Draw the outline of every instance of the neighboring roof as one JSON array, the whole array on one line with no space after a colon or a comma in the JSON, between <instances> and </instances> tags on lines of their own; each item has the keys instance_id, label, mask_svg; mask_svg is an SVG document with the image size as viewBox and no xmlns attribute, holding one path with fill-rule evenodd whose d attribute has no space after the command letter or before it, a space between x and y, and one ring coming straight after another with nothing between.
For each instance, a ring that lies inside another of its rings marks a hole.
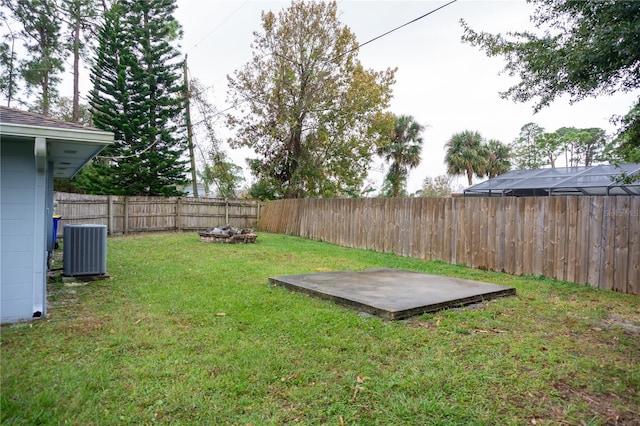
<instances>
[{"instance_id":1,"label":"neighboring roof","mask_svg":"<svg viewBox=\"0 0 640 426\"><path fill-rule=\"evenodd\" d=\"M626 185L615 180L622 174L629 176L640 176L640 164L623 164L621 165L608 165L550 168L527 170L514 170L470 187L464 190L464 196L537 196L560 195L640 195L640 180Z\"/></svg>"},{"instance_id":2,"label":"neighboring roof","mask_svg":"<svg viewBox=\"0 0 640 426\"><path fill-rule=\"evenodd\" d=\"M83 165L89 161L105 147L113 142L114 138L113 133L62 121L57 119L25 111L0 106L0 135L3 139L8 138L15 140L32 141L36 138L45 138L47 143L47 160L53 162L54 178L71 178L78 172Z\"/></svg>"}]
</instances>

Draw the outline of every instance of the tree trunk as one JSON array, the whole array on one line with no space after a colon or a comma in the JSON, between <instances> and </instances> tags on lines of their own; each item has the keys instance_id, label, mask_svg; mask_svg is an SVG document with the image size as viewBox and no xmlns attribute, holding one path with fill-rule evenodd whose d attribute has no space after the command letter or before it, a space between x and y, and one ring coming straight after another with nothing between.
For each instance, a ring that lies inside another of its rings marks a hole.
<instances>
[{"instance_id":1,"label":"tree trunk","mask_svg":"<svg viewBox=\"0 0 640 426\"><path fill-rule=\"evenodd\" d=\"M43 53L43 61L49 69L45 69L43 75L41 82L42 98L42 113L45 117L49 115L50 96L49 82L50 64L50 60L49 55L44 45L44 41L47 35L44 32L44 30L40 30L40 43L41 49Z\"/></svg>"},{"instance_id":2,"label":"tree trunk","mask_svg":"<svg viewBox=\"0 0 640 426\"><path fill-rule=\"evenodd\" d=\"M8 28L10 32L12 38L10 56L9 72L8 76L7 99L7 107L11 107L11 102L13 93L14 81L14 65L15 53L14 55L15 47L15 37L12 32L10 28Z\"/></svg>"},{"instance_id":3,"label":"tree trunk","mask_svg":"<svg viewBox=\"0 0 640 426\"><path fill-rule=\"evenodd\" d=\"M48 77L45 77L41 84L42 92L42 113L44 116L48 116L49 114L50 97L49 84Z\"/></svg>"},{"instance_id":4,"label":"tree trunk","mask_svg":"<svg viewBox=\"0 0 640 426\"><path fill-rule=\"evenodd\" d=\"M80 60L79 55L80 33L80 22L76 20L74 30L73 53L74 57L73 62L73 89L72 112L72 123L79 123L79 62Z\"/></svg>"}]
</instances>

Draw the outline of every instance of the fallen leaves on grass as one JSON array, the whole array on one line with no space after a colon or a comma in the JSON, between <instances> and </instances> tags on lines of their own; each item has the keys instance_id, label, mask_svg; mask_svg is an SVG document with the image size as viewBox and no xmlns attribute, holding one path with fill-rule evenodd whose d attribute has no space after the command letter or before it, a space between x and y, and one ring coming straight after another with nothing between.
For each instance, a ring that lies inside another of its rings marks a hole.
<instances>
[{"instance_id":1,"label":"fallen leaves on grass","mask_svg":"<svg viewBox=\"0 0 640 426\"><path fill-rule=\"evenodd\" d=\"M419 327L426 328L439 327L440 325L441 320L439 319L438 318L435 322L433 321L416 321L414 324Z\"/></svg>"},{"instance_id":2,"label":"fallen leaves on grass","mask_svg":"<svg viewBox=\"0 0 640 426\"><path fill-rule=\"evenodd\" d=\"M356 383L353 394L352 399L352 401L355 401L359 393L365 390L364 386L362 386L369 377L363 376L365 377L357 376L356 379Z\"/></svg>"},{"instance_id":3,"label":"fallen leaves on grass","mask_svg":"<svg viewBox=\"0 0 640 426\"><path fill-rule=\"evenodd\" d=\"M298 376L299 375L295 373L289 374L291 375L281 377L281 382L284 382L290 380L296 379Z\"/></svg>"},{"instance_id":4,"label":"fallen leaves on grass","mask_svg":"<svg viewBox=\"0 0 640 426\"><path fill-rule=\"evenodd\" d=\"M495 334L507 333L507 331L495 328L491 328L493 329L476 329L472 330L472 333L497 333Z\"/></svg>"},{"instance_id":5,"label":"fallen leaves on grass","mask_svg":"<svg viewBox=\"0 0 640 426\"><path fill-rule=\"evenodd\" d=\"M355 401L357 397L358 393L364 390L364 387L357 385L356 385L354 389L354 392L352 397L352 401Z\"/></svg>"}]
</instances>

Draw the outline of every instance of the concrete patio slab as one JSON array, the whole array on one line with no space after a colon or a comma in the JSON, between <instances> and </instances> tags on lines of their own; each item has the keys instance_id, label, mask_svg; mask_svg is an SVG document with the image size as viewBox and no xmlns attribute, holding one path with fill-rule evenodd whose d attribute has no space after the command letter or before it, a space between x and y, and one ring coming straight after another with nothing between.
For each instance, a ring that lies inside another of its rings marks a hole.
<instances>
[{"instance_id":1,"label":"concrete patio slab","mask_svg":"<svg viewBox=\"0 0 640 426\"><path fill-rule=\"evenodd\" d=\"M500 297L515 295L515 288L462 279L387 268L377 268L363 271L347 271L281 276L269 278L270 283L289 288L291 290L313 295L390 320L402 319L428 312L466 305Z\"/></svg>"}]
</instances>

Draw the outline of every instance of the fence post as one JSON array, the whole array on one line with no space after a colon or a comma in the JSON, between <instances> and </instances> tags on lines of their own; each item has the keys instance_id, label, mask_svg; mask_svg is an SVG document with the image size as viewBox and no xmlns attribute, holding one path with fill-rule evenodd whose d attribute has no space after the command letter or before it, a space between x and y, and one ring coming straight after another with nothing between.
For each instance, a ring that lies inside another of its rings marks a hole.
<instances>
[{"instance_id":1,"label":"fence post","mask_svg":"<svg viewBox=\"0 0 640 426\"><path fill-rule=\"evenodd\" d=\"M107 207L108 211L108 219L107 230L109 236L113 233L113 202L112 195L108 195L108 199L107 197L108 203Z\"/></svg>"},{"instance_id":2,"label":"fence post","mask_svg":"<svg viewBox=\"0 0 640 426\"><path fill-rule=\"evenodd\" d=\"M127 234L129 231L129 202L128 204L129 198L130 197L126 196L124 198L124 234Z\"/></svg>"},{"instance_id":3,"label":"fence post","mask_svg":"<svg viewBox=\"0 0 640 426\"><path fill-rule=\"evenodd\" d=\"M176 223L176 227L177 231L182 231L181 222L181 202L182 198L178 196L176 204L176 220L175 218Z\"/></svg>"},{"instance_id":4,"label":"fence post","mask_svg":"<svg viewBox=\"0 0 640 426\"><path fill-rule=\"evenodd\" d=\"M261 202L260 200L256 200L256 227L257 229L260 218L260 212Z\"/></svg>"},{"instance_id":5,"label":"fence post","mask_svg":"<svg viewBox=\"0 0 640 426\"><path fill-rule=\"evenodd\" d=\"M228 199L225 198L225 225L229 225L229 206Z\"/></svg>"}]
</instances>

